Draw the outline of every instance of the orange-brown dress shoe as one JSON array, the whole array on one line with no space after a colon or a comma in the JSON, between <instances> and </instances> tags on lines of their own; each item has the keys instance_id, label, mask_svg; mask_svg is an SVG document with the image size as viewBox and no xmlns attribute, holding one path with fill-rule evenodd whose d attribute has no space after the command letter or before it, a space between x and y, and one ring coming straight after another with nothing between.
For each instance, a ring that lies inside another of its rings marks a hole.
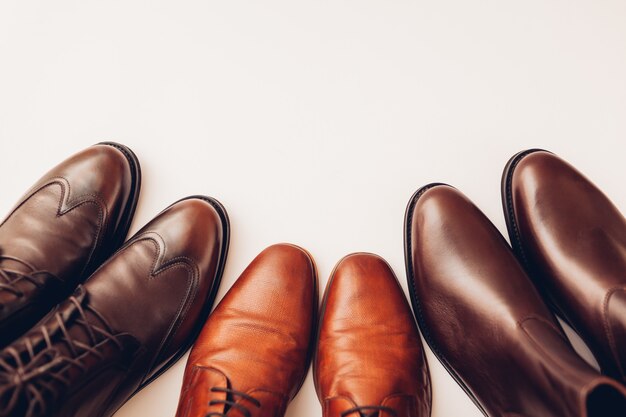
<instances>
[{"instance_id":1,"label":"orange-brown dress shoe","mask_svg":"<svg viewBox=\"0 0 626 417\"><path fill-rule=\"evenodd\" d=\"M430 415L431 401L431 392L428 369L418 331L409 306L393 271L382 258L371 254L352 254L340 261L331 276L325 294L322 308L314 369L314 376L317 393L322 404L324 417L425 417Z\"/></svg>"},{"instance_id":2,"label":"orange-brown dress shoe","mask_svg":"<svg viewBox=\"0 0 626 417\"><path fill-rule=\"evenodd\" d=\"M208 417L212 416L245 417L283 417L287 406L299 390L304 380L310 359L312 339L317 312L317 280L314 262L308 253L299 247L287 244L280 244L269 247L256 257L229 291L208 319L190 355L186 368L176 417Z\"/></svg>"}]
</instances>

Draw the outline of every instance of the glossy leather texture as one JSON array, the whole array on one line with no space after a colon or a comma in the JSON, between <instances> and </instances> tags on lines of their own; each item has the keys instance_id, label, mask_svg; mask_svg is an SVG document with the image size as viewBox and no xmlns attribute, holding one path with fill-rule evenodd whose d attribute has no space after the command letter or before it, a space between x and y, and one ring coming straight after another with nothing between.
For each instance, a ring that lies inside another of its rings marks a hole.
<instances>
[{"instance_id":1,"label":"glossy leather texture","mask_svg":"<svg viewBox=\"0 0 626 417\"><path fill-rule=\"evenodd\" d=\"M503 199L509 234L515 251L537 286L560 314L574 327L591 348L605 373L626 382L626 221L620 212L600 190L573 167L552 153L538 150L529 150L516 155L507 165L503 178Z\"/></svg>"},{"instance_id":2,"label":"glossy leather texture","mask_svg":"<svg viewBox=\"0 0 626 417\"><path fill-rule=\"evenodd\" d=\"M115 250L121 245L127 234L136 205L140 187L140 168L136 157L127 147L113 143L104 143L90 147L66 160L45 174L20 200L0 225L0 347L4 346L25 332L59 302L66 297Z\"/></svg>"},{"instance_id":3,"label":"glossy leather texture","mask_svg":"<svg viewBox=\"0 0 626 417\"><path fill-rule=\"evenodd\" d=\"M405 233L407 272L412 301L421 330L436 356L470 396L485 415L492 417L614 417L626 415L626 388L611 378L603 376L580 358L573 349L558 323L500 233L476 206L457 190L449 186L435 184L420 189L412 198L407 209Z\"/></svg>"},{"instance_id":4,"label":"glossy leather texture","mask_svg":"<svg viewBox=\"0 0 626 417\"><path fill-rule=\"evenodd\" d=\"M330 277L323 301L314 366L314 376L318 397L322 403L323 417L426 417L430 415L431 393L428 369L416 324L405 296L390 266L381 258L373 254L357 253L346 256L338 263Z\"/></svg>"},{"instance_id":5,"label":"glossy leather texture","mask_svg":"<svg viewBox=\"0 0 626 417\"><path fill-rule=\"evenodd\" d=\"M302 384L308 368L317 308L317 280L314 262L308 253L299 247L287 244L279 244L267 248L253 260L211 314L190 354L184 376L181 395L176 416L183 417L228 416L233 417L281 417Z\"/></svg>"},{"instance_id":6,"label":"glossy leather texture","mask_svg":"<svg viewBox=\"0 0 626 417\"><path fill-rule=\"evenodd\" d=\"M129 398L168 368L189 348L211 308L220 280L227 252L229 231L226 213L216 200L205 197L191 197L173 204L145 226L105 263L69 298L62 303L34 328L0 352L0 417L109 417Z\"/></svg>"}]
</instances>

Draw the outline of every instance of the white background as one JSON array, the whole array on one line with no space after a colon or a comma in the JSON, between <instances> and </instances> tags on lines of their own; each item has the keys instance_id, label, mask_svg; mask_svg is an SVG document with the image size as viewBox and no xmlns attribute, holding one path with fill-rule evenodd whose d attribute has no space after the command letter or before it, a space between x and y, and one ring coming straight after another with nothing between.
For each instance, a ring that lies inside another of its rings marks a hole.
<instances>
[{"instance_id":1,"label":"white background","mask_svg":"<svg viewBox=\"0 0 626 417\"><path fill-rule=\"evenodd\" d=\"M620 207L626 208L624 188L626 145L626 3L620 0L580 1L572 0L290 1L182 1L2 0L0 7L0 184L0 212L5 212L42 173L72 153L101 140L114 140L130 146L139 156L145 177L133 232L164 207L185 195L201 193L217 197L227 207L232 223L231 249L219 298L258 252L274 242L289 241L309 249L317 261L322 289L335 262L351 251L373 251L388 259L405 288L402 222L406 202L417 187L433 181L450 182L471 197L504 232L499 186L502 167L512 154L529 146L551 149L576 165L609 194ZM185 359L118 411L117 417L171 417L175 412ZM433 417L480 416L478 411L428 351L434 394ZM320 417L320 409L310 376L287 412L288 417Z\"/></svg>"}]
</instances>

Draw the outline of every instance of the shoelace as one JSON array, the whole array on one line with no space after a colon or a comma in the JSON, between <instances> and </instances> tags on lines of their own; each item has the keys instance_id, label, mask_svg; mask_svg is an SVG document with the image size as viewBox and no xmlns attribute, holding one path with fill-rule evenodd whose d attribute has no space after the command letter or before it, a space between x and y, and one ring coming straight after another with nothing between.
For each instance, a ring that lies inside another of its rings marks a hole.
<instances>
[{"instance_id":1,"label":"shoelace","mask_svg":"<svg viewBox=\"0 0 626 417\"><path fill-rule=\"evenodd\" d=\"M33 272L26 273L8 268L0 267L0 291L3 290L13 293L17 297L21 297L25 294L15 286L20 280L26 280L28 281L38 288L42 285L37 278L40 275L46 275L54 278L60 281L55 275L43 270L36 270L36 268L29 263L16 257L0 254L0 260L8 260L20 263L29 268Z\"/></svg>"},{"instance_id":2,"label":"shoelace","mask_svg":"<svg viewBox=\"0 0 626 417\"><path fill-rule=\"evenodd\" d=\"M213 387L210 392L223 392L227 394L227 399L225 400L212 400L209 402L209 406L220 404L226 405L226 409L235 408L239 410L247 417L251 417L251 411L245 406L236 402L234 397L240 397L250 402L259 409L261 406L261 402L253 397L243 392L242 392L228 388ZM226 413L214 412L210 412L204 416L207 417L226 417ZM229 394L231 396L231 400L228 399Z\"/></svg>"},{"instance_id":3,"label":"shoelace","mask_svg":"<svg viewBox=\"0 0 626 417\"><path fill-rule=\"evenodd\" d=\"M392 408L383 406L359 406L346 410L341 413L341 417L345 417L353 413L357 412L364 417L373 417L381 411L386 412L394 416L397 416L397 413ZM365 412L369 409L369 413Z\"/></svg>"},{"instance_id":4,"label":"shoelace","mask_svg":"<svg viewBox=\"0 0 626 417\"><path fill-rule=\"evenodd\" d=\"M22 341L25 352L20 352L15 344L5 348L0 357L0 377L2 389L0 393L0 416L13 416L16 408L22 400L27 404L26 417L45 415L49 412L50 408L47 402L50 398L58 398L61 394L61 390L71 382L66 375L68 371L75 368L84 373L86 367L82 362L87 356L92 355L102 358L102 353L97 350L110 341L122 350L123 346L101 315L92 308L83 306L77 297L73 296L68 299L74 306L78 317L74 320L75 324L81 326L88 338L87 343L72 337L61 312L56 312L52 318L54 323L59 328L53 335L45 324L40 325L38 329ZM87 309L103 323L104 328L89 322L86 316ZM42 336L45 347L38 352L32 339ZM54 343L63 342L69 352L63 354Z\"/></svg>"}]
</instances>

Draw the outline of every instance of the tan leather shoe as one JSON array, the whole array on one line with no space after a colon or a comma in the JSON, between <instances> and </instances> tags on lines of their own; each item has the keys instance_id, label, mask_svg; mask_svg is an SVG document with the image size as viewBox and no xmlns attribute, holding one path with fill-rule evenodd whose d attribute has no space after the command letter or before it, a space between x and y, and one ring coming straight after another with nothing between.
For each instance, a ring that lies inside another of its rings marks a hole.
<instances>
[{"instance_id":1,"label":"tan leather shoe","mask_svg":"<svg viewBox=\"0 0 626 417\"><path fill-rule=\"evenodd\" d=\"M503 176L503 200L510 238L517 255L538 287L559 314L576 329L592 350L605 373L626 382L626 221L621 213L599 189L573 167L552 153L539 150L529 150L517 154L508 163Z\"/></svg>"},{"instance_id":2,"label":"tan leather shoe","mask_svg":"<svg viewBox=\"0 0 626 417\"><path fill-rule=\"evenodd\" d=\"M322 403L323 417L425 417L430 415L431 401L431 390L428 370L418 330L402 289L388 264L382 258L371 254L359 253L346 256L339 262L331 276L323 299L314 368L314 376L318 397Z\"/></svg>"},{"instance_id":3,"label":"tan leather shoe","mask_svg":"<svg viewBox=\"0 0 626 417\"><path fill-rule=\"evenodd\" d=\"M38 321L55 305L66 297L106 259L120 246L126 237L138 199L140 186L140 169L138 160L129 148L115 143L101 143L88 148L74 155L49 171L21 198L14 208L0 225L0 347L4 346L22 334Z\"/></svg>"},{"instance_id":4,"label":"tan leather shoe","mask_svg":"<svg viewBox=\"0 0 626 417\"><path fill-rule=\"evenodd\" d=\"M191 353L187 364L176 417L203 417L218 416L239 417L283 417L288 404L297 393L305 378L310 358L312 337L317 309L317 280L314 262L307 252L293 245L279 244L267 248L253 260L216 308L207 321Z\"/></svg>"},{"instance_id":5,"label":"tan leather shoe","mask_svg":"<svg viewBox=\"0 0 626 417\"><path fill-rule=\"evenodd\" d=\"M419 189L408 204L405 226L406 257L409 285L414 308L423 335L437 357L485 415L492 417L618 417L626 415L626 389L616 381L600 374L577 355L554 317L516 259L509 246L495 227L477 207L459 191L447 185L435 184Z\"/></svg>"},{"instance_id":6,"label":"tan leather shoe","mask_svg":"<svg viewBox=\"0 0 626 417\"><path fill-rule=\"evenodd\" d=\"M171 205L138 232L67 299L50 312L37 326L0 351L0 417L110 417L133 395L151 382L178 360L192 344L209 312L218 288L227 253L229 231L226 213L218 202L207 197L189 197Z\"/></svg>"}]
</instances>

